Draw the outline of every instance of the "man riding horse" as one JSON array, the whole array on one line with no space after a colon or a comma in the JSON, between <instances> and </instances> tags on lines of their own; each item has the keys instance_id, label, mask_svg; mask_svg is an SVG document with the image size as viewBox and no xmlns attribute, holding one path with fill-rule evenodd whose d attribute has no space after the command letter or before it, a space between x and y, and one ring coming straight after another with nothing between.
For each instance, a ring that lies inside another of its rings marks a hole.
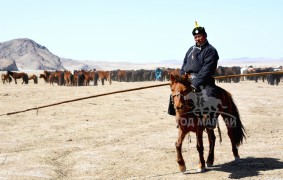
<instances>
[{"instance_id":1,"label":"man riding horse","mask_svg":"<svg viewBox=\"0 0 283 180\"><path fill-rule=\"evenodd\" d=\"M191 86L196 94L201 94L203 88L206 92L205 96L210 97L215 97L219 93L216 85L215 84L215 80L213 76L216 70L219 57L216 49L208 42L207 38L207 34L204 27L198 26L197 22L195 22L195 27L192 32L196 44L189 48L185 56L182 67L180 73L182 75L188 74L191 80ZM168 110L168 114L172 115L176 114L174 107L170 100L169 108ZM214 116L210 112L209 117ZM212 128L216 126L213 124Z\"/></svg>"}]
</instances>

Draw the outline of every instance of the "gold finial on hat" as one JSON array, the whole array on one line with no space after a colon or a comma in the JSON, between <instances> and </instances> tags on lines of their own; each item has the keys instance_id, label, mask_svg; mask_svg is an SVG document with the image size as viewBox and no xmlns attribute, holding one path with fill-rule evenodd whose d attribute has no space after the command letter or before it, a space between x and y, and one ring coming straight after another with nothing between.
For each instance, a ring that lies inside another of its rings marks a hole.
<instances>
[{"instance_id":1,"label":"gold finial on hat","mask_svg":"<svg viewBox=\"0 0 283 180\"><path fill-rule=\"evenodd\" d=\"M195 28L199 27L199 26L196 20L195 22Z\"/></svg>"}]
</instances>

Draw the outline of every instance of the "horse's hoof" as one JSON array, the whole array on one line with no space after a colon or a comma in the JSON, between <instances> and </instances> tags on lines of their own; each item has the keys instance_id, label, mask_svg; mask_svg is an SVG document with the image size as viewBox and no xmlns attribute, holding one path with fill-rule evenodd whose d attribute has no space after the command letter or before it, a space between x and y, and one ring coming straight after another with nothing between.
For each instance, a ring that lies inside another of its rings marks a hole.
<instances>
[{"instance_id":1,"label":"horse's hoof","mask_svg":"<svg viewBox=\"0 0 283 180\"><path fill-rule=\"evenodd\" d=\"M235 157L235 162L238 163L242 163L244 161L239 158L241 157Z\"/></svg>"},{"instance_id":2,"label":"horse's hoof","mask_svg":"<svg viewBox=\"0 0 283 180\"><path fill-rule=\"evenodd\" d=\"M205 172L205 167L201 167L203 168L198 168L196 172L199 173Z\"/></svg>"},{"instance_id":3,"label":"horse's hoof","mask_svg":"<svg viewBox=\"0 0 283 180\"><path fill-rule=\"evenodd\" d=\"M186 170L186 166L184 165L179 165L179 168L181 172L185 172Z\"/></svg>"},{"instance_id":4,"label":"horse's hoof","mask_svg":"<svg viewBox=\"0 0 283 180\"><path fill-rule=\"evenodd\" d=\"M207 163L207 167L212 167L213 165L213 163Z\"/></svg>"}]
</instances>

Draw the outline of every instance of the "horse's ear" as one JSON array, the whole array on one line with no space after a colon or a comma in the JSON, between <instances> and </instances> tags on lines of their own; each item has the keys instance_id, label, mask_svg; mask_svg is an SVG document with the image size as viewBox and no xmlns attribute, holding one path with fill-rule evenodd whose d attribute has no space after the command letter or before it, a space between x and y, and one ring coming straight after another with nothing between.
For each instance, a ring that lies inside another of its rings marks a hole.
<instances>
[{"instance_id":1,"label":"horse's ear","mask_svg":"<svg viewBox=\"0 0 283 180\"><path fill-rule=\"evenodd\" d=\"M184 76L184 77L186 80L189 79L189 75L186 73Z\"/></svg>"},{"instance_id":2,"label":"horse's ear","mask_svg":"<svg viewBox=\"0 0 283 180\"><path fill-rule=\"evenodd\" d=\"M175 82L175 78L176 79L174 75L172 74L170 74L170 80L171 82Z\"/></svg>"}]
</instances>

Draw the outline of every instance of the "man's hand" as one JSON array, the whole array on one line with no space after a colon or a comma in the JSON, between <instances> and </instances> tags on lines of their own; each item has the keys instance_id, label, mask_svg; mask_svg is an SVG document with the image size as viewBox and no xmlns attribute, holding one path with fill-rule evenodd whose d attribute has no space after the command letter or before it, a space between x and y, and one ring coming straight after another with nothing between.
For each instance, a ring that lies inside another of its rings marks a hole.
<instances>
[{"instance_id":1,"label":"man's hand","mask_svg":"<svg viewBox=\"0 0 283 180\"><path fill-rule=\"evenodd\" d=\"M200 89L195 87L196 86L191 85L192 88L192 92L197 93L201 92L201 90Z\"/></svg>"}]
</instances>

